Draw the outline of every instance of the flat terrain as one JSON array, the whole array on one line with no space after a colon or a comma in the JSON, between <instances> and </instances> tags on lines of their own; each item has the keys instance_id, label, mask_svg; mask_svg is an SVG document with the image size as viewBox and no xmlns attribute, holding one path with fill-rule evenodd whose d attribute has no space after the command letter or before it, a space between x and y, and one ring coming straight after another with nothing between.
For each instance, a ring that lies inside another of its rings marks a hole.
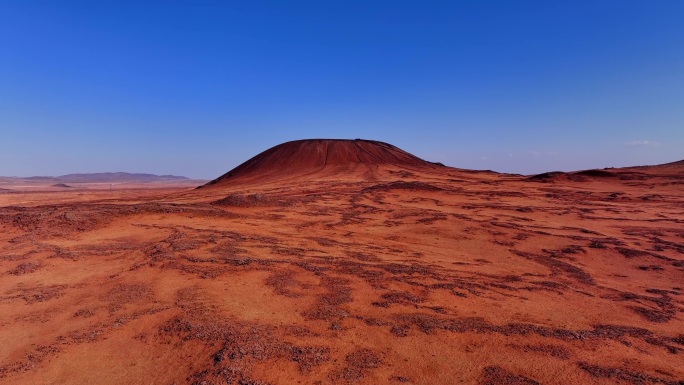
<instances>
[{"instance_id":1,"label":"flat terrain","mask_svg":"<svg viewBox=\"0 0 684 385\"><path fill-rule=\"evenodd\" d=\"M71 194L69 199L73 201L73 196L77 196L97 192L120 190L153 190L193 188L205 183L207 181L187 179L180 177L171 177L167 179L152 174L148 178L140 177L136 178L137 174L146 176L150 174L107 173L105 174L74 174L70 176L56 177L31 177L27 178L11 177L0 177L0 194L39 193L64 192L78 192L78 194ZM45 198L41 196L40 201L45 201ZM37 199L35 195L28 199Z\"/></svg>"},{"instance_id":2,"label":"flat terrain","mask_svg":"<svg viewBox=\"0 0 684 385\"><path fill-rule=\"evenodd\" d=\"M446 168L418 169L385 167L371 178L348 177L271 180L260 183L219 183L200 189L29 192L0 194L0 384L452 384L684 384L684 178L680 168L667 169L625 169L527 177Z\"/></svg>"}]
</instances>

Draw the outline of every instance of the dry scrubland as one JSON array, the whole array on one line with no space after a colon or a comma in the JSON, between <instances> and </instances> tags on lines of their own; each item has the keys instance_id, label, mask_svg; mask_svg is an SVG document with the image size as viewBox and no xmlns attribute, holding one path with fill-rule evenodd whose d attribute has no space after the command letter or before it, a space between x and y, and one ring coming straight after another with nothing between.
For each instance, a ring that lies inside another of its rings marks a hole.
<instances>
[{"instance_id":1,"label":"dry scrubland","mask_svg":"<svg viewBox=\"0 0 684 385\"><path fill-rule=\"evenodd\" d=\"M455 169L427 163L380 142L305 141L258 156L211 185L197 190L122 190L86 193L74 191L0 194L0 384L328 384L684 384L684 164L526 177Z\"/></svg>"}]
</instances>

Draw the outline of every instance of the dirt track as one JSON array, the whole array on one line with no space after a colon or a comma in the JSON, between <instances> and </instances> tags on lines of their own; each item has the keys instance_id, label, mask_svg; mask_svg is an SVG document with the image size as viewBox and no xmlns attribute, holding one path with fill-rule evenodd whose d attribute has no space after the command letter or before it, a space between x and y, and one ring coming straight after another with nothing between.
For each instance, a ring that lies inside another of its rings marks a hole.
<instances>
[{"instance_id":1,"label":"dirt track","mask_svg":"<svg viewBox=\"0 0 684 385\"><path fill-rule=\"evenodd\" d=\"M531 178L437 167L409 170L380 165L372 180L362 180L356 172L343 177L251 183L224 183L211 188L150 193L122 191L73 197L76 192L0 194L0 384L348 384L581 384L683 384L684 376L684 179L680 169L611 170L612 176L595 173Z\"/></svg>"}]
</instances>

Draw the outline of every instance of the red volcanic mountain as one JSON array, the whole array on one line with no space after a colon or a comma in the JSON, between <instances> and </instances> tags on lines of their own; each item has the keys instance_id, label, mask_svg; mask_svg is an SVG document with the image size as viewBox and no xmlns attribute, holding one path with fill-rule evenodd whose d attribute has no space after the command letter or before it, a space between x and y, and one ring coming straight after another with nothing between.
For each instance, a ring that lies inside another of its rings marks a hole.
<instances>
[{"instance_id":1,"label":"red volcanic mountain","mask_svg":"<svg viewBox=\"0 0 684 385\"><path fill-rule=\"evenodd\" d=\"M200 187L238 185L259 183L284 182L298 183L320 181L365 181L396 180L398 176L419 178L431 175L446 175L456 171L462 179L464 173L481 175L486 172L480 171L456 169L426 161L387 143L369 140L325 139L309 139L286 142L271 148L257 155L216 179ZM558 172L545 173L529 177L530 180L545 181L563 180L578 181L586 181L596 179L637 180L653 176L680 177L684 172L684 160L662 165L599 169L579 171L570 173Z\"/></svg>"},{"instance_id":2,"label":"red volcanic mountain","mask_svg":"<svg viewBox=\"0 0 684 385\"><path fill-rule=\"evenodd\" d=\"M435 172L445 166L426 161L387 143L369 140L317 139L310 139L287 142L271 148L253 157L227 173L203 186L220 186L225 184L261 182L279 180L296 180L302 177L309 179L348 178L367 180L375 180L380 179L389 172Z\"/></svg>"}]
</instances>

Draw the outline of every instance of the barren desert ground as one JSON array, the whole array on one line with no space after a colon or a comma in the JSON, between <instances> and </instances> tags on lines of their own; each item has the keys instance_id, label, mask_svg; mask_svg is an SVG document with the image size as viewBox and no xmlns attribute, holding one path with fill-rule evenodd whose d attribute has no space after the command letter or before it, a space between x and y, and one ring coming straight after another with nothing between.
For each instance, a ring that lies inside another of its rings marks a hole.
<instances>
[{"instance_id":1,"label":"barren desert ground","mask_svg":"<svg viewBox=\"0 0 684 385\"><path fill-rule=\"evenodd\" d=\"M684 161L658 166L523 176L457 169L426 162L385 143L366 141L311 140L287 143L264 152L203 188L72 190L0 192L0 384L427 384L684 384Z\"/></svg>"}]
</instances>

